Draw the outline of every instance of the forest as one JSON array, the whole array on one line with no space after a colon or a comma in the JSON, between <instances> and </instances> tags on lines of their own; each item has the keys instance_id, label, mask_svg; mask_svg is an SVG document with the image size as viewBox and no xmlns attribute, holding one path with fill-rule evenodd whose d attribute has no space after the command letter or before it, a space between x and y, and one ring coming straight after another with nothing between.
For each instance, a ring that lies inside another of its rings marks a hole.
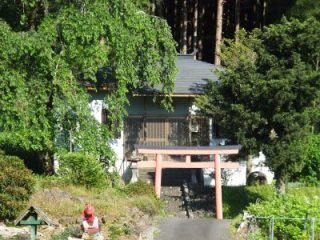
<instances>
[{"instance_id":1,"label":"forest","mask_svg":"<svg viewBox=\"0 0 320 240\"><path fill-rule=\"evenodd\" d=\"M172 30L173 36L178 45L177 50L181 53L189 53L196 52L198 59L213 63L216 43L216 38L234 38L236 32L240 29L244 29L250 31L256 28L262 28L270 24L277 23L285 16L289 18L294 17L302 19L312 16L319 17L319 3L316 1L294 0L222 0L218 1L202 0L165 0L161 1L154 1L150 4L143 5L147 11L160 17L166 19ZM221 37L216 36L218 22L222 22ZM222 8L222 14L218 16L218 7Z\"/></svg>"}]
</instances>

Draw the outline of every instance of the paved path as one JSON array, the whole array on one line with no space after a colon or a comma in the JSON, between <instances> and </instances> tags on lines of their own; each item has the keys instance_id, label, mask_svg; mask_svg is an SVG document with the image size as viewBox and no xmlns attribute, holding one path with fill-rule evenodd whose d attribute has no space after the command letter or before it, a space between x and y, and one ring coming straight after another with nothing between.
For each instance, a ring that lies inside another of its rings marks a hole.
<instances>
[{"instance_id":1,"label":"paved path","mask_svg":"<svg viewBox=\"0 0 320 240\"><path fill-rule=\"evenodd\" d=\"M172 218L160 220L159 231L155 238L157 240L205 240L232 240L231 236L229 232L229 225L230 221L226 220L204 219L194 219Z\"/></svg>"}]
</instances>

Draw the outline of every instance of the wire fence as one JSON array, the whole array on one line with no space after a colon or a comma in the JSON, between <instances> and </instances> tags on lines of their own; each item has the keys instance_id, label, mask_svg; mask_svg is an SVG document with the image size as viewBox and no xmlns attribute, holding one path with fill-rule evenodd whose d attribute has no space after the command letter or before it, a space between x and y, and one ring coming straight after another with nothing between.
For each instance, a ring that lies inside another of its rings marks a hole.
<instances>
[{"instance_id":1,"label":"wire fence","mask_svg":"<svg viewBox=\"0 0 320 240\"><path fill-rule=\"evenodd\" d=\"M260 216L247 216L244 220L243 228L245 233L241 239L250 240L310 240L320 240L320 218L314 218L307 215L303 218L293 218L287 217L267 216L268 217Z\"/></svg>"}]
</instances>

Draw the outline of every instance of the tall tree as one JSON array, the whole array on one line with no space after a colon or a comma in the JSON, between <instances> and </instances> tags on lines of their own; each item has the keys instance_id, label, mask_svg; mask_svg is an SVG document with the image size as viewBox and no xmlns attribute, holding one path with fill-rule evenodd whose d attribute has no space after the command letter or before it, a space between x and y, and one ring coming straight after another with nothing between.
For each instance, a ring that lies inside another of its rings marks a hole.
<instances>
[{"instance_id":1,"label":"tall tree","mask_svg":"<svg viewBox=\"0 0 320 240\"><path fill-rule=\"evenodd\" d=\"M237 33L240 29L240 18L241 4L240 0L235 0L235 34L237 34Z\"/></svg>"},{"instance_id":2,"label":"tall tree","mask_svg":"<svg viewBox=\"0 0 320 240\"><path fill-rule=\"evenodd\" d=\"M261 150L266 156L266 164L274 171L279 190L283 192L285 183L290 176L300 171L304 167L303 144L306 140L306 136L312 133L312 128L319 120L319 98L320 76L319 67L320 45L320 23L314 19L310 19L304 22L295 21L288 21L284 19L280 24L271 26L247 35L242 32L239 36L239 41L235 42L230 40L226 41L222 49L222 59L226 67L219 72L220 80L218 84L213 82L209 84L206 95L198 99L198 104L203 111L214 118L224 129L225 137L232 143L243 144L243 154L258 154Z\"/></svg>"},{"instance_id":3,"label":"tall tree","mask_svg":"<svg viewBox=\"0 0 320 240\"><path fill-rule=\"evenodd\" d=\"M222 40L222 36L223 18L223 8L224 0L217 0L217 11L216 22L216 26L215 45L215 51L214 62L216 65L220 65L221 64L220 55L221 45L220 47Z\"/></svg>"},{"instance_id":4,"label":"tall tree","mask_svg":"<svg viewBox=\"0 0 320 240\"><path fill-rule=\"evenodd\" d=\"M108 1L91 1L84 1L78 1L74 4L61 5L58 11L44 16L34 30L21 32L13 32L5 22L0 21L0 133L0 147L36 152L40 160L44 171L48 173L52 171L52 154L57 151L63 149L66 145L58 145L60 140L70 140L83 151L105 156L112 163L112 155L108 142L116 128L114 124L109 130L93 119L88 105L89 95L81 84L82 80L96 82L96 73L107 66L110 70L111 78L116 80L115 85L107 95L104 102L110 113L110 119L114 122L119 122L126 113L125 106L128 102L127 94L130 89L142 87L149 84L163 84L163 93L167 96L162 103L169 108L175 72L175 58L176 54L175 45L168 27L165 21L140 11L129 1L116 0ZM14 26L15 21L9 23Z\"/></svg>"},{"instance_id":5,"label":"tall tree","mask_svg":"<svg viewBox=\"0 0 320 240\"><path fill-rule=\"evenodd\" d=\"M188 53L187 52L187 41L188 25L187 12L188 14L187 4L187 0L182 0L181 14L182 18L181 16L180 40L180 52L184 54Z\"/></svg>"},{"instance_id":6,"label":"tall tree","mask_svg":"<svg viewBox=\"0 0 320 240\"><path fill-rule=\"evenodd\" d=\"M196 55L197 49L198 32L198 0L194 0L194 11L193 28L193 45L192 43L193 47L193 51Z\"/></svg>"}]
</instances>

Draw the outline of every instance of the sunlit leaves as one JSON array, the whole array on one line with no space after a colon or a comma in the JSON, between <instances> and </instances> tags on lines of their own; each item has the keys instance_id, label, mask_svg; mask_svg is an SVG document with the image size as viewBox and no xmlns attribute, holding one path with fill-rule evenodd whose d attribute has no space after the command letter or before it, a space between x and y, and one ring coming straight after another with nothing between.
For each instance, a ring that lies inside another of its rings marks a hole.
<instances>
[{"instance_id":1,"label":"sunlit leaves","mask_svg":"<svg viewBox=\"0 0 320 240\"><path fill-rule=\"evenodd\" d=\"M96 81L96 74L99 69L106 67L112 68L112 78L116 80L114 90L107 93L104 105L108 107L110 114L110 119L114 122L120 122L126 114L127 95L132 90L148 85L162 84L165 95L165 103L170 103L170 94L173 90L173 82L175 78L175 61L176 53L170 30L165 21L141 12L129 1L116 0L104 1L87 1L75 0L67 3L55 2L47 6L48 13L37 15L37 23L34 28L26 28L31 31L19 32L20 28L15 25L17 32L13 32L4 22L0 22L0 91L0 144L8 144L16 148L21 148L25 150L54 152L59 146L57 138L63 132L64 142L72 141L77 146L85 151L111 157L108 141L112 136L113 129L108 129L98 124L91 115L88 103L90 97L80 82L86 80ZM43 2L34 0L35 6L30 1L27 6L36 8ZM8 4L8 8L14 7ZM165 104L169 108L171 104Z\"/></svg>"},{"instance_id":2,"label":"sunlit leaves","mask_svg":"<svg viewBox=\"0 0 320 240\"><path fill-rule=\"evenodd\" d=\"M267 157L267 165L276 172L276 177L289 177L300 171L304 167L303 146L312 130L318 124L319 108L320 79L319 64L320 44L319 35L320 23L314 19L309 19L303 22L283 19L281 24L271 25L261 30L256 30L249 34L240 31L237 42L227 40L222 48L222 59L225 64L225 68L219 72L220 80L218 84L212 83L208 85L207 94L198 101L204 112L214 117L215 121L225 129L225 137L234 143L239 143L243 145L243 151L250 154L258 154L262 149Z\"/></svg>"}]
</instances>

